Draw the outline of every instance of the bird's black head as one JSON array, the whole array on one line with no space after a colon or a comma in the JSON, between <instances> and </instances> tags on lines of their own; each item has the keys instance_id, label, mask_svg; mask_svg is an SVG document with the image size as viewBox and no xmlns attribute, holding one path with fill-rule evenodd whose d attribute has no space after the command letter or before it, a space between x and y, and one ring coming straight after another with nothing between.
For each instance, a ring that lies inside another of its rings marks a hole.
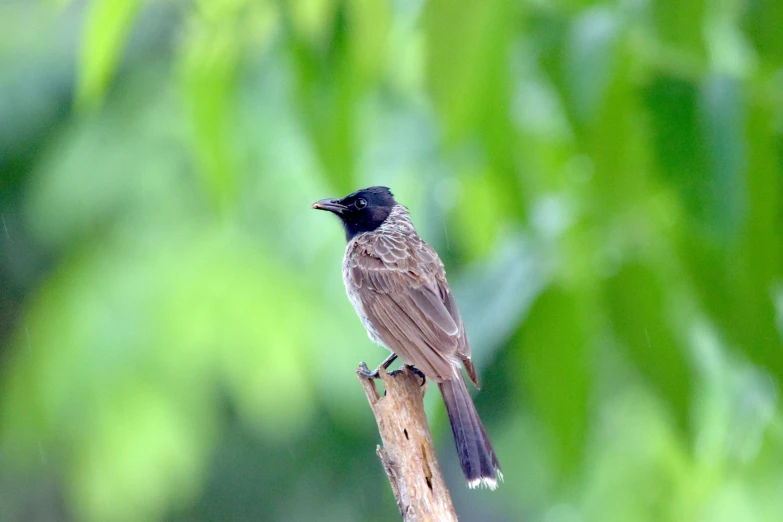
<instances>
[{"instance_id":1,"label":"bird's black head","mask_svg":"<svg viewBox=\"0 0 783 522\"><path fill-rule=\"evenodd\" d=\"M359 233L372 231L376 229L384 222L391 212L393 207L397 204L389 188L376 186L360 190L340 199L326 199L318 201L311 206L315 209L326 210L338 215L341 219L345 228L347 241L349 241Z\"/></svg>"}]
</instances>

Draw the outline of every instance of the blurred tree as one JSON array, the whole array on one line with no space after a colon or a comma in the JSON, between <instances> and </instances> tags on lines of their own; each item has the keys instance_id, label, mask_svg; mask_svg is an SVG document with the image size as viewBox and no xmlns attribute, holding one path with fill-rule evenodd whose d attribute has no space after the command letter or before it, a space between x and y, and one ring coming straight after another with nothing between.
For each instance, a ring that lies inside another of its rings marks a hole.
<instances>
[{"instance_id":1,"label":"blurred tree","mask_svg":"<svg viewBox=\"0 0 783 522\"><path fill-rule=\"evenodd\" d=\"M442 433L441 462L464 520L770 521L783 519L783 426L778 398L783 369L783 151L783 8L775 1L538 2L413 0L251 0L33 2L13 0L0 8L0 520L281 520L397 520L394 502L372 452L378 436L352 372L358 360L384 356L371 346L344 295L339 275L341 232L337 224L308 211L311 201L374 184L390 185L447 264L484 382L476 401L503 462L507 482L496 492L465 492L439 401L427 400L435 433Z\"/></svg>"}]
</instances>

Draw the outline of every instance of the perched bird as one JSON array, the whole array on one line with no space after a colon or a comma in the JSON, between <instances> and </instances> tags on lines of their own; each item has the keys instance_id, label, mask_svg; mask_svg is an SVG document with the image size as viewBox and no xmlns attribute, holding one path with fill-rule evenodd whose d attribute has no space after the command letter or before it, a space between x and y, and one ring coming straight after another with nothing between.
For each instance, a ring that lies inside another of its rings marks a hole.
<instances>
[{"instance_id":1,"label":"perched bird","mask_svg":"<svg viewBox=\"0 0 783 522\"><path fill-rule=\"evenodd\" d=\"M396 202L389 188L376 186L357 191L341 199L325 199L312 204L313 208L332 212L342 220L348 242L343 263L343 278L347 293L371 340L389 349L393 353L372 373L364 365L362 373L375 378L381 366L385 368L398 356L406 363L415 366L428 378L438 383L450 421L462 469L471 488L481 485L494 489L502 476L501 467L464 382L461 369L463 364L473 383L479 388L476 372L470 357L470 348L458 309L447 282L443 264L435 250L418 236L406 208Z\"/></svg>"}]
</instances>

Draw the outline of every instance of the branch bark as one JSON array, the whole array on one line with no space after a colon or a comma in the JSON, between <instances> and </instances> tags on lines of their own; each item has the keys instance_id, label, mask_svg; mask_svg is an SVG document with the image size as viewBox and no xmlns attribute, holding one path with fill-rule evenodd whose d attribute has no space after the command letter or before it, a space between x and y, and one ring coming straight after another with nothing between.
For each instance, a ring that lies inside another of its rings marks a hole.
<instances>
[{"instance_id":1,"label":"branch bark","mask_svg":"<svg viewBox=\"0 0 783 522\"><path fill-rule=\"evenodd\" d=\"M421 379L406 365L400 370L389 373L382 369L380 375L386 391L383 397L379 395L374 380L358 375L375 417L383 444L377 446L376 450L388 478L402 518L406 522L452 521L456 522L457 518L435 454L422 400L426 386L421 386Z\"/></svg>"}]
</instances>

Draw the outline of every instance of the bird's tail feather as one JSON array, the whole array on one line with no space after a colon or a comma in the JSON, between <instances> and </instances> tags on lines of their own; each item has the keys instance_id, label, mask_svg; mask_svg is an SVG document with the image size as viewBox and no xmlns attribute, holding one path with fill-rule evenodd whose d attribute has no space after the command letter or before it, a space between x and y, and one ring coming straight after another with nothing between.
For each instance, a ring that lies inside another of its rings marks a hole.
<instances>
[{"instance_id":1,"label":"bird's tail feather","mask_svg":"<svg viewBox=\"0 0 783 522\"><path fill-rule=\"evenodd\" d=\"M451 425L462 469L470 487L485 486L493 490L497 487L498 479L502 480L502 471L496 455L476 410L463 379L459 377L441 382L439 384Z\"/></svg>"}]
</instances>

